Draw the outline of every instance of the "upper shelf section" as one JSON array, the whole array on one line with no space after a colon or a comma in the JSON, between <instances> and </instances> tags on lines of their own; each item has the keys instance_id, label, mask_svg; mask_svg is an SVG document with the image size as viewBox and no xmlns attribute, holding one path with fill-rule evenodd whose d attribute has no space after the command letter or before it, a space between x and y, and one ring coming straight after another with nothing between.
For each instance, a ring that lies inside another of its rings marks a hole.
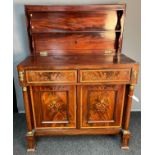
<instances>
[{"instance_id":1,"label":"upper shelf section","mask_svg":"<svg viewBox=\"0 0 155 155\"><path fill-rule=\"evenodd\" d=\"M115 11L106 11L90 12L87 11L83 12L49 12L45 13L45 12L38 13L34 13L30 14L31 29L32 33L40 33L57 32L76 31L84 31L88 32L95 31L100 31L113 30L113 31L117 30L121 30L123 27L124 16L123 15L122 17L123 11L118 12L118 13ZM120 24L117 24L118 22L117 18L118 19L119 13L121 17L120 22Z\"/></svg>"},{"instance_id":2,"label":"upper shelf section","mask_svg":"<svg viewBox=\"0 0 155 155\"><path fill-rule=\"evenodd\" d=\"M125 8L125 4L115 5L93 5L71 6L50 6L46 5L42 6L38 5L25 5L25 11L27 19L27 28L29 37L31 53L37 55L42 52L45 52L49 54L70 54L70 50L71 52L76 54L81 53L81 49L85 53L89 53L98 52L104 54L110 54L121 53L122 41L122 36L124 24Z\"/></svg>"},{"instance_id":3,"label":"upper shelf section","mask_svg":"<svg viewBox=\"0 0 155 155\"><path fill-rule=\"evenodd\" d=\"M58 12L65 11L65 12L68 11L74 12L75 11L94 11L111 10L124 10L126 9L126 5L124 4L103 4L99 5L62 5L64 6L56 5L25 5L25 10L26 8L27 12L50 12L54 11Z\"/></svg>"}]
</instances>

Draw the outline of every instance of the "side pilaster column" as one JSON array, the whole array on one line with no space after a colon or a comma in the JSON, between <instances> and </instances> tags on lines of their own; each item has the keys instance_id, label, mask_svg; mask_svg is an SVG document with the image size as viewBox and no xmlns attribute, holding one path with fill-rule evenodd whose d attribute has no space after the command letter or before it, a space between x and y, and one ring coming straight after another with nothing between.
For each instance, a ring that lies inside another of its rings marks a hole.
<instances>
[{"instance_id":1,"label":"side pilaster column","mask_svg":"<svg viewBox=\"0 0 155 155\"><path fill-rule=\"evenodd\" d=\"M27 130L26 138L27 142L27 149L28 153L30 151L35 151L35 140L34 131L32 127L31 116L30 105L28 96L27 87L24 86L22 89L23 89L23 94L25 109L26 114Z\"/></svg>"},{"instance_id":2,"label":"side pilaster column","mask_svg":"<svg viewBox=\"0 0 155 155\"><path fill-rule=\"evenodd\" d=\"M122 132L122 139L121 148L124 149L129 149L129 141L131 134L129 130L130 117L130 113L132 105L132 98L134 90L134 84L131 84L129 87L128 93L126 106L125 113L124 118L125 116Z\"/></svg>"}]
</instances>

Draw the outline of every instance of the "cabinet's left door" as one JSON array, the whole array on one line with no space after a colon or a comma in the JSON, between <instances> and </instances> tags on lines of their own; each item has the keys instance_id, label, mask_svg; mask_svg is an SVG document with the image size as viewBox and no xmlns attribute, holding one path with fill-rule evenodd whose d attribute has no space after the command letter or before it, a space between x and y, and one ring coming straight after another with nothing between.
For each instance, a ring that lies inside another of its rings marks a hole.
<instances>
[{"instance_id":1,"label":"cabinet's left door","mask_svg":"<svg viewBox=\"0 0 155 155\"><path fill-rule=\"evenodd\" d=\"M41 128L45 127L52 128L76 128L76 86L68 86L66 85L62 86L57 85L53 86L31 86L30 89L31 98L33 113L34 118L34 122L35 128Z\"/></svg>"}]
</instances>

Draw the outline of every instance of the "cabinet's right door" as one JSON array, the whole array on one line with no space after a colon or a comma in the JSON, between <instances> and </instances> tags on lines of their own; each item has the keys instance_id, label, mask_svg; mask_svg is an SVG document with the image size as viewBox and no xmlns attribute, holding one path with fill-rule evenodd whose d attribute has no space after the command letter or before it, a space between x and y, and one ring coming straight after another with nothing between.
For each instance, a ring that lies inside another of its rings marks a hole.
<instances>
[{"instance_id":1,"label":"cabinet's right door","mask_svg":"<svg viewBox=\"0 0 155 155\"><path fill-rule=\"evenodd\" d=\"M81 128L97 128L120 127L122 122L122 118L124 102L125 85L83 85L85 86L80 86L80 122Z\"/></svg>"}]
</instances>

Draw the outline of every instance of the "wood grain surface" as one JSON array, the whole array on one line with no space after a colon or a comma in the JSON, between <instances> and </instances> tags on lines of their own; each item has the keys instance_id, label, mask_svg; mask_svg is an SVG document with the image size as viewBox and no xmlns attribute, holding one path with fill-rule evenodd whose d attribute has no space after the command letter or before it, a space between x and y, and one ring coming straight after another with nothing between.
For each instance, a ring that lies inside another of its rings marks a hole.
<instances>
[{"instance_id":1,"label":"wood grain surface","mask_svg":"<svg viewBox=\"0 0 155 155\"><path fill-rule=\"evenodd\" d=\"M76 91L75 86L34 86L36 87L32 87L32 91L31 98L33 104L33 108L35 120L35 127L38 128L42 127L58 128L75 128L76 126L76 104L75 95Z\"/></svg>"},{"instance_id":2,"label":"wood grain surface","mask_svg":"<svg viewBox=\"0 0 155 155\"><path fill-rule=\"evenodd\" d=\"M38 33L43 32L45 33L59 31L57 32L76 31L98 31L113 30L113 31L117 30L121 30L121 29L123 26L123 17L121 17L121 22L120 26L117 27L117 11L108 11L88 12L84 12L80 11L82 12L65 12L67 13L62 12L58 12L36 13L31 13L30 18L31 24L31 28L33 33Z\"/></svg>"},{"instance_id":3,"label":"wood grain surface","mask_svg":"<svg viewBox=\"0 0 155 155\"><path fill-rule=\"evenodd\" d=\"M31 55L21 62L17 67L19 74L19 82L23 89L23 94L26 113L27 127L27 146L28 150L35 150L35 136L58 135L80 135L117 134L122 133L122 149L128 148L130 135L129 127L130 115L134 85L137 84L139 64L130 58L122 54L122 46L124 23L126 4L113 4L111 5L82 5L72 6L27 5L25 6L26 24Z\"/></svg>"},{"instance_id":4,"label":"wood grain surface","mask_svg":"<svg viewBox=\"0 0 155 155\"><path fill-rule=\"evenodd\" d=\"M81 116L81 128L110 128L110 126L115 127L121 127L121 124L123 112L124 98L125 86L123 85L102 85L98 86L92 85L94 86L87 85L89 86L81 86L80 92L81 96L80 95L81 100L80 104Z\"/></svg>"},{"instance_id":5,"label":"wood grain surface","mask_svg":"<svg viewBox=\"0 0 155 155\"><path fill-rule=\"evenodd\" d=\"M27 28L31 53L34 55L40 52L45 51L50 54L55 54L60 52L58 51L66 51L60 53L70 54L70 52L75 53L89 53L93 50L100 50L99 53L105 53L106 50L110 51L113 53L120 53L122 46L122 37L124 25L125 9L125 5L104 5L106 6L98 5L88 5L86 6L74 6L59 6L61 7L55 6L52 7L48 6L25 6L26 19L27 23Z\"/></svg>"},{"instance_id":6,"label":"wood grain surface","mask_svg":"<svg viewBox=\"0 0 155 155\"><path fill-rule=\"evenodd\" d=\"M62 83L76 83L77 81L77 71L75 70L67 70L69 71L61 70L52 70L54 71L48 70L28 70L30 71L26 71L26 76L28 84L29 83L59 83L57 82Z\"/></svg>"}]
</instances>

